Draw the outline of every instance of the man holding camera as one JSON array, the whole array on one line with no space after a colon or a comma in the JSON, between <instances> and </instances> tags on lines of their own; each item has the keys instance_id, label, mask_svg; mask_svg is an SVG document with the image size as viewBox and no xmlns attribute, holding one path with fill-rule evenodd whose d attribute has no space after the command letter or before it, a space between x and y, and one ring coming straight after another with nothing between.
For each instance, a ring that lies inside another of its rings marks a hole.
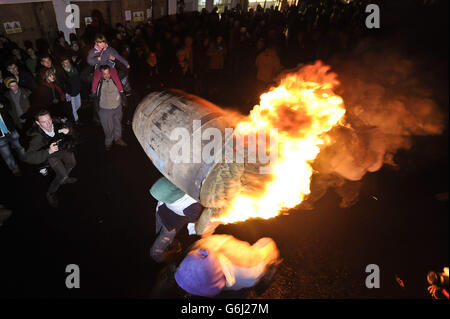
<instances>
[{"instance_id":1,"label":"man holding camera","mask_svg":"<svg viewBox=\"0 0 450 319\"><path fill-rule=\"evenodd\" d=\"M51 183L47 193L47 197L49 204L53 207L58 207L58 202L56 193L60 186L64 184L70 184L75 183L77 179L69 176L70 171L75 167L76 163L75 157L72 151L74 143L71 141L70 130L66 124L62 121L57 119L53 119L48 111L44 109L35 114L35 123L28 133L31 139L29 147L26 153L26 161L32 164L41 165L48 164L54 171L56 175Z\"/></svg>"}]
</instances>

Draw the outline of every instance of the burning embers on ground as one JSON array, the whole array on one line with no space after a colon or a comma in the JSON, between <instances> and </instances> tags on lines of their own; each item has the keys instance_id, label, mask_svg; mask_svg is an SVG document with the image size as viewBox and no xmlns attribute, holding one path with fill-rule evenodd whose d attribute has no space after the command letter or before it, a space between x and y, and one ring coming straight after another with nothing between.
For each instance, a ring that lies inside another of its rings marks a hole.
<instances>
[{"instance_id":1,"label":"burning embers on ground","mask_svg":"<svg viewBox=\"0 0 450 319\"><path fill-rule=\"evenodd\" d=\"M401 81L410 76L411 65L394 57L390 62L395 64L394 68L379 68L385 73L371 78L364 76L364 63L351 65L352 72L361 78L351 79L346 71L343 77L346 86L338 82L338 74L330 72L330 68L319 61L312 65L308 65L284 75L278 86L261 95L259 105L255 106L248 117L236 124L236 131L243 135L255 134L262 130L277 129L277 161L270 163L271 174L266 175L247 173L241 179L244 185L222 212L212 220L224 223L232 223L253 218L267 219L278 215L282 212L303 203L306 209L323 195L328 187L334 187L343 198L341 206L348 206L357 201L360 181L367 172L374 172L380 169L384 163L393 164L393 156L398 148L409 148L409 137L413 135L439 134L443 128L442 118L431 98L411 92L411 79L408 79L409 87L409 96L397 88L395 81ZM314 174L316 185L310 185ZM397 90L393 91L389 89L389 85ZM267 142L267 152L271 151ZM251 171L251 163L246 167Z\"/></svg>"}]
</instances>

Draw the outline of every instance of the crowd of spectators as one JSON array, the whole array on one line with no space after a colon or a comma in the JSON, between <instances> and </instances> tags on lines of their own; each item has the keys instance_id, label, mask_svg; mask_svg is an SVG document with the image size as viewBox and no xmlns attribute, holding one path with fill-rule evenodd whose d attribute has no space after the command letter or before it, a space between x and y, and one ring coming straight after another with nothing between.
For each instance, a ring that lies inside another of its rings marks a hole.
<instances>
[{"instance_id":1,"label":"crowd of spectators","mask_svg":"<svg viewBox=\"0 0 450 319\"><path fill-rule=\"evenodd\" d=\"M120 106L129 105L124 110L124 122L129 124L136 104L148 93L166 88L173 88L196 94L220 104L246 105L250 107L255 104L260 93L276 82L276 76L284 69L289 69L318 59L326 61L331 55L355 45L364 32L363 21L365 14L362 3L353 2L349 4L339 1L305 1L296 6L288 7L281 11L277 8L264 9L260 6L246 11L239 6L221 13L215 7L210 13L205 10L172 16L139 24L133 29L128 21L125 25L118 23L113 27L106 24L100 12L92 11L93 21L80 35L71 34L69 44L61 31L57 34L53 46L43 39L24 42L23 48L6 37L0 35L0 95L2 108L8 109L5 121L10 122L9 132L14 131L26 145L27 131L35 124L34 115L43 109L48 110L52 116L64 117L76 125L81 123L78 112L82 108L91 108L94 122L101 123L105 133L105 148L110 148L112 139L119 140L119 145L127 146L113 121L122 120L122 110L113 116L110 107L99 107L101 94L98 83L107 76L111 78L123 101ZM9 144L2 142L2 155L13 173L20 176L20 171L11 154L6 148L17 144L14 137ZM233 101L228 100L230 91L237 92ZM112 100L115 96L103 94L104 99Z\"/></svg>"},{"instance_id":2,"label":"crowd of spectators","mask_svg":"<svg viewBox=\"0 0 450 319\"><path fill-rule=\"evenodd\" d=\"M82 82L81 97L87 99L92 76L92 65L88 65L88 54L95 44L95 35L104 34L108 43L126 60L130 62L129 78L135 99L139 100L148 92L167 87L177 88L215 100L228 88L238 89L244 83L256 83L257 93L273 82L277 73L283 68L289 68L318 59L325 60L333 53L347 49L365 32L364 21L366 14L362 5L354 2L347 5L340 1L312 2L286 8L283 12L275 8L263 9L260 5L254 10L244 11L237 7L219 14L216 7L210 14L206 11L177 15L138 25L133 29L128 22L125 26L119 23L113 28L105 24L101 14L93 12L93 23L79 36L72 34L70 44L66 42L62 34L58 34L53 47L41 39L34 46L28 41L25 48L21 48L2 37L2 61L8 60L3 68L20 79L19 86L32 90L42 88L44 73L52 64L56 66L56 86L67 92L71 89L62 81L64 74L61 68L61 58L69 57L74 69L78 70ZM128 74L125 64L117 63L117 70L122 79ZM36 103L46 104L36 98Z\"/></svg>"},{"instance_id":3,"label":"crowd of spectators","mask_svg":"<svg viewBox=\"0 0 450 319\"><path fill-rule=\"evenodd\" d=\"M110 150L113 144L124 147L128 145L122 138L122 124L129 125L136 105L147 94L167 88L172 88L195 94L222 105L246 105L248 109L257 102L259 95L276 81L277 75L284 69L289 69L318 59L326 61L330 55L345 50L354 45L364 32L363 21L365 14L361 3L346 4L339 1L307 1L281 10L275 8L242 10L239 5L230 10L226 8L221 14L217 10L185 13L141 23L132 28L130 23L118 23L113 27L106 24L100 11L92 11L93 22L79 35L72 33L68 44L62 32L57 32L53 46L45 40L25 41L24 48L4 36L0 36L0 101L2 132L0 139L0 153L13 175L21 176L22 172L16 158L42 167L49 163L48 156L59 158L56 138L48 133L40 123L63 120L71 135L81 125L101 124L105 137L105 150ZM47 156L38 156L45 163L37 163L35 157L31 161L30 145L37 145L31 138L42 135L44 131L47 135L44 139L50 145L38 145L48 148ZM60 175L51 188L52 193L69 177L58 161L52 169ZM89 110L92 116L84 116L82 124L79 113L81 109ZM47 194L50 204L56 204L54 194ZM70 170L75 162L74 157L69 166Z\"/></svg>"},{"instance_id":4,"label":"crowd of spectators","mask_svg":"<svg viewBox=\"0 0 450 319\"><path fill-rule=\"evenodd\" d=\"M364 26L365 11L363 1L347 3L335 0L324 1L301 1L299 5L282 8L261 8L244 10L238 5L230 11L227 7L221 14L215 7L212 11L191 12L140 23L133 28L129 22L112 26L106 24L101 13L95 9L92 13L93 21L79 35L72 33L68 44L62 32L57 32L53 46L43 38L33 41L24 41L24 48L4 36L0 36L0 92L2 115L9 126L2 131L11 133L1 141L2 155L14 175L21 175L20 170L11 151L14 147L21 155L20 142L26 148L30 141L29 132L38 122L35 115L43 110L48 110L52 117L65 118L76 127L83 124L101 124L105 135L105 147L108 151L114 143L124 147L126 143L122 140L121 123L129 125L136 105L147 94L167 88L174 88L198 95L221 105L244 106L246 112L257 102L259 95L277 80L277 75L284 70L319 59L325 61L333 54L352 49L368 30ZM81 109L88 109L93 116L84 116L82 123L79 114Z\"/></svg>"}]
</instances>

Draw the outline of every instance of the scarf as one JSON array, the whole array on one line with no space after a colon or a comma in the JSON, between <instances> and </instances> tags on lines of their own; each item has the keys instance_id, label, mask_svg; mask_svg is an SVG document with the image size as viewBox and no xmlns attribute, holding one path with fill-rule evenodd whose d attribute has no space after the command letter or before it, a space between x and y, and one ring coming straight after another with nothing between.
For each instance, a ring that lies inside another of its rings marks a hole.
<instances>
[{"instance_id":1,"label":"scarf","mask_svg":"<svg viewBox=\"0 0 450 319\"><path fill-rule=\"evenodd\" d=\"M54 92L55 89L59 92L60 96L60 101L65 101L65 94L61 88L55 83L48 83L48 82L44 80L43 83L43 85L49 88Z\"/></svg>"},{"instance_id":2,"label":"scarf","mask_svg":"<svg viewBox=\"0 0 450 319\"><path fill-rule=\"evenodd\" d=\"M96 44L95 43L94 47L96 50L101 52L102 51L106 50L108 48L108 44L105 43L105 47L103 49L101 48Z\"/></svg>"}]
</instances>

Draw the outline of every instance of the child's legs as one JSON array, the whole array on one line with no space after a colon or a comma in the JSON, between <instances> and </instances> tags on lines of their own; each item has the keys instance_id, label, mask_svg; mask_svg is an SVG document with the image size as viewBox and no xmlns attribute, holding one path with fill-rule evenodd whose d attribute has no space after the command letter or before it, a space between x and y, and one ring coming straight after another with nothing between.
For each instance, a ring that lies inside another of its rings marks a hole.
<instances>
[{"instance_id":1,"label":"child's legs","mask_svg":"<svg viewBox=\"0 0 450 319\"><path fill-rule=\"evenodd\" d=\"M115 83L117 87L119 90L119 92L123 92L123 87L121 82L119 78L117 70L115 68L111 67L110 70L111 77Z\"/></svg>"},{"instance_id":2,"label":"child's legs","mask_svg":"<svg viewBox=\"0 0 450 319\"><path fill-rule=\"evenodd\" d=\"M101 77L101 73L100 69L96 69L94 72L94 75L92 83L91 92L95 93L99 82Z\"/></svg>"}]
</instances>

